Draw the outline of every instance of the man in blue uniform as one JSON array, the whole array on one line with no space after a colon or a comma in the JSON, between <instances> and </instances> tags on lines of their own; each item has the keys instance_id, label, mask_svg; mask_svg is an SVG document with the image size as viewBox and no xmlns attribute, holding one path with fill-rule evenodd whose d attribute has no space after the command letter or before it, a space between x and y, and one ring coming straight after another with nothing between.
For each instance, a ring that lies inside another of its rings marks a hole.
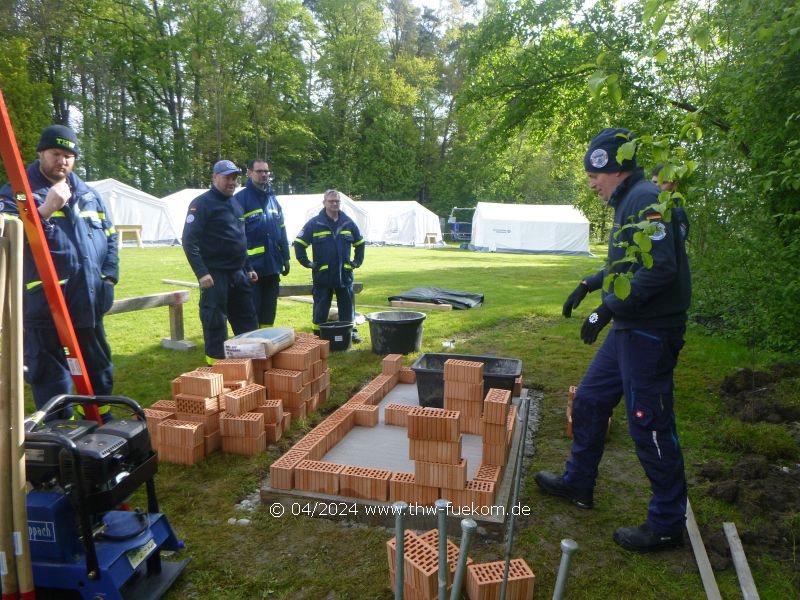
<instances>
[{"instance_id":1,"label":"man in blue uniform","mask_svg":"<svg viewBox=\"0 0 800 600\"><path fill-rule=\"evenodd\" d=\"M230 160L221 160L214 165L212 185L208 191L193 200L189 206L183 232L182 241L185 254L198 280L200 288L200 316L204 337L206 361L211 364L224 357L224 343L227 338L229 321L235 335L257 329L257 321L252 301L252 283L259 278L248 261L243 211L238 202L232 198L241 172Z\"/></svg>"},{"instance_id":2,"label":"man in blue uniform","mask_svg":"<svg viewBox=\"0 0 800 600\"><path fill-rule=\"evenodd\" d=\"M363 264L365 243L356 224L340 209L341 201L339 191L332 189L324 192L323 207L319 214L306 223L293 243L297 260L304 267L312 269L313 277L313 331L319 334L319 325L327 322L332 299L335 292L340 320L354 322L355 317L353 285L354 277L353 271ZM354 343L362 342L355 326L351 335ZM308 259L307 248L312 247L313 262ZM352 260L351 252L354 248Z\"/></svg>"},{"instance_id":3,"label":"man in blue uniform","mask_svg":"<svg viewBox=\"0 0 800 600\"><path fill-rule=\"evenodd\" d=\"M279 290L280 278L289 274L290 266L290 254L282 209L269 183L269 167L264 159L252 159L248 165L248 180L245 187L233 196L243 209L249 259L259 278L254 285L253 298L260 328L272 327L275 320Z\"/></svg>"},{"instance_id":4,"label":"man in blue uniform","mask_svg":"<svg viewBox=\"0 0 800 600\"><path fill-rule=\"evenodd\" d=\"M94 393L98 395L111 395L113 385L113 367L110 350L103 324L103 315L110 309L114 299L114 286L119 278L117 236L101 196L72 172L79 152L78 140L73 130L63 125L54 125L44 129L37 147L38 159L27 167L26 175L41 219L43 229ZM35 406L41 407L55 395L71 393L72 379L30 247L26 244L24 250L24 354L27 381L31 386ZM18 209L7 184L0 192L0 214L7 218L18 218ZM109 406L100 406L100 412L105 421L110 418Z\"/></svg>"},{"instance_id":5,"label":"man in blue uniform","mask_svg":"<svg viewBox=\"0 0 800 600\"><path fill-rule=\"evenodd\" d=\"M652 493L646 522L638 527L618 527L613 539L625 549L641 552L682 546L687 494L683 459L677 436L673 402L673 371L682 347L691 292L689 269L680 222L686 214L675 210L669 219L654 209L660 189L645 179L634 158L618 161L618 149L632 137L625 129L605 129L593 139L583 159L590 186L614 211L614 223L609 239L607 267L584 279L570 295L562 308L567 318L589 292L600 290L610 272L629 275L630 293L619 298L614 289L624 289L619 279L603 292L600 305L588 315L580 331L583 342L593 344L601 330L613 319L613 325L591 363L578 388L573 403L573 443L563 476L542 471L536 474L536 483L545 493L566 498L580 508L591 508L598 468L603 452L606 426L614 408L624 395L629 430L639 459L650 482ZM642 221L649 223L639 244L644 251L648 245L653 264L647 268L640 257L633 262L622 261L638 229L623 226Z\"/></svg>"}]
</instances>

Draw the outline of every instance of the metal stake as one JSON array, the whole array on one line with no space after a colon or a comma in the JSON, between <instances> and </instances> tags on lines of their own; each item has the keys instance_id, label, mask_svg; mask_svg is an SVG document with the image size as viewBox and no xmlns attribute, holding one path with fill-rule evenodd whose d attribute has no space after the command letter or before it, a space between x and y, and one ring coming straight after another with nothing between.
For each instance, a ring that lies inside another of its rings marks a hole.
<instances>
[{"instance_id":1,"label":"metal stake","mask_svg":"<svg viewBox=\"0 0 800 600\"><path fill-rule=\"evenodd\" d=\"M579 548L578 544L574 540L566 538L561 541L562 555L557 578L553 594L553 600L562 600L565 590L567 578L572 556Z\"/></svg>"},{"instance_id":2,"label":"metal stake","mask_svg":"<svg viewBox=\"0 0 800 600\"><path fill-rule=\"evenodd\" d=\"M448 572L447 553L447 520L447 511L450 501L443 499L439 499L435 501L438 520L438 537L439 562L438 573L438 596L439 600L447 600L447 576Z\"/></svg>"},{"instance_id":3,"label":"metal stake","mask_svg":"<svg viewBox=\"0 0 800 600\"><path fill-rule=\"evenodd\" d=\"M395 573L395 592L394 596L395 600L403 600L404 582L404 544L405 522L405 516L408 506L407 502L400 501L393 503L393 508L396 517L395 532L396 550Z\"/></svg>"},{"instance_id":4,"label":"metal stake","mask_svg":"<svg viewBox=\"0 0 800 600\"><path fill-rule=\"evenodd\" d=\"M464 574L466 567L469 548L472 534L477 530L477 523L472 519L464 519L461 521L462 537L459 552L459 557L450 598L450 600L458 600L461 595L461 588L463 584Z\"/></svg>"}]
</instances>

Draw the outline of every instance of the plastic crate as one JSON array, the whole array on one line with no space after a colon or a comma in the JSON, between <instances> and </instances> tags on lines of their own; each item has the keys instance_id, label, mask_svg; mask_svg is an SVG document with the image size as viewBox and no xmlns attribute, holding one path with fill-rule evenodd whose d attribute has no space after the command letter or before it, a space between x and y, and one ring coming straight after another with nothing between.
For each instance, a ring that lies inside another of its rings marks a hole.
<instances>
[{"instance_id":1,"label":"plastic crate","mask_svg":"<svg viewBox=\"0 0 800 600\"><path fill-rule=\"evenodd\" d=\"M416 375L416 382L420 406L443 408L444 391L444 362L449 359L458 359L484 363L484 395L492 388L509 390L513 392L515 379L521 375L522 369L522 361L517 359L488 356L452 354L445 353L422 353L411 366Z\"/></svg>"}]
</instances>

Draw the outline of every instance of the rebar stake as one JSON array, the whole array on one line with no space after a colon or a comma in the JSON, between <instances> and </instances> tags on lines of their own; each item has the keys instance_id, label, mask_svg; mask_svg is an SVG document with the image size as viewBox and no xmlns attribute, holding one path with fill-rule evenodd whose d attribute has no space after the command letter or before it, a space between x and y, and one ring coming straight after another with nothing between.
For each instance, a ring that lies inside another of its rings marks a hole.
<instances>
[{"instance_id":1,"label":"rebar stake","mask_svg":"<svg viewBox=\"0 0 800 600\"><path fill-rule=\"evenodd\" d=\"M567 578L572 556L579 548L578 544L574 540L566 538L561 541L562 555L557 578L553 594L553 600L562 600L565 590Z\"/></svg>"}]
</instances>

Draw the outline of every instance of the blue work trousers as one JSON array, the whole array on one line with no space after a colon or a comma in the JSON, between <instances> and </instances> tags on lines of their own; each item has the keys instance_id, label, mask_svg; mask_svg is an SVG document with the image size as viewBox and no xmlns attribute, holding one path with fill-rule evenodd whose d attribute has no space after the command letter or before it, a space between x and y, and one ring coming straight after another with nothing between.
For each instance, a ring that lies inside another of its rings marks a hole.
<instances>
[{"instance_id":1,"label":"blue work trousers","mask_svg":"<svg viewBox=\"0 0 800 600\"><path fill-rule=\"evenodd\" d=\"M354 299L353 286L331 288L314 285L312 288L313 304L312 327L315 332L319 331L318 324L323 324L327 322L332 300L334 293L336 294L339 321L355 322Z\"/></svg>"},{"instance_id":2,"label":"blue work trousers","mask_svg":"<svg viewBox=\"0 0 800 600\"><path fill-rule=\"evenodd\" d=\"M24 359L26 368L25 379L30 384L35 405L39 409L54 396L72 393L72 379L61 341L55 328L26 327L24 331ZM110 347L107 341L102 321L98 320L94 328L75 328L76 338L83 357L84 363L95 395L111 395L113 386L113 367Z\"/></svg>"},{"instance_id":3,"label":"blue work trousers","mask_svg":"<svg viewBox=\"0 0 800 600\"><path fill-rule=\"evenodd\" d=\"M215 284L209 288L201 288L199 309L204 338L205 352L207 359L215 360L224 358L224 343L228 337L227 323L230 322L234 335L256 330L258 325L252 298L253 290L248 276L242 269L233 271L227 270L209 270Z\"/></svg>"},{"instance_id":4,"label":"blue work trousers","mask_svg":"<svg viewBox=\"0 0 800 600\"><path fill-rule=\"evenodd\" d=\"M259 280L253 285L253 300L258 320L259 328L272 327L275 321L280 283L280 275L274 274L272 275L259 275Z\"/></svg>"},{"instance_id":5,"label":"blue work trousers","mask_svg":"<svg viewBox=\"0 0 800 600\"><path fill-rule=\"evenodd\" d=\"M565 480L572 485L593 490L603 452L608 420L619 401L624 396L629 432L634 442L637 455L651 484L652 496L648 511L647 524L655 531L667 533L679 532L684 527L687 495L683 458L677 436L674 412L673 371L683 344L683 328L661 330L611 329L592 361L577 390L573 404L573 439L571 455L566 465Z\"/></svg>"}]
</instances>

